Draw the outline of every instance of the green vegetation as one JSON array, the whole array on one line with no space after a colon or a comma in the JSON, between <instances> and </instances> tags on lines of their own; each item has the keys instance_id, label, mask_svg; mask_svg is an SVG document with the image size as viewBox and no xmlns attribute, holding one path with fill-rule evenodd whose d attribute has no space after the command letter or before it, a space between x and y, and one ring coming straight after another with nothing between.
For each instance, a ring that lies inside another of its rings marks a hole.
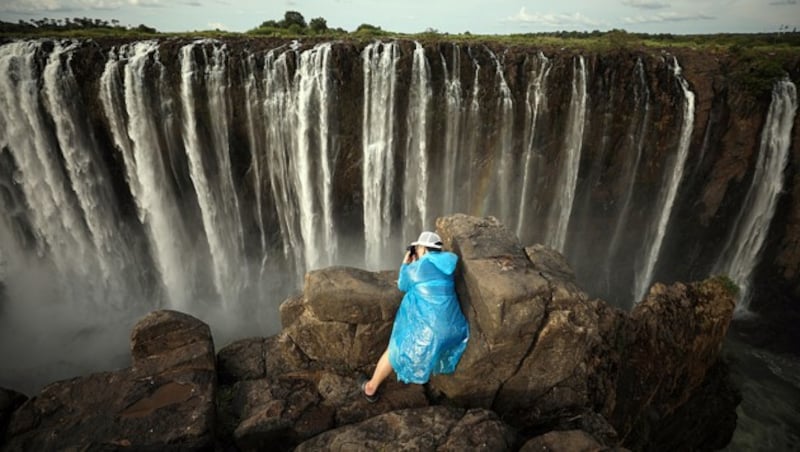
<instances>
[{"instance_id":1,"label":"green vegetation","mask_svg":"<svg viewBox=\"0 0 800 452\"><path fill-rule=\"evenodd\" d=\"M209 30L178 33L162 33L145 25L130 27L121 26L117 20L108 21L88 18L30 20L16 23L0 22L0 38L31 38L42 37L65 38L107 38L148 39L174 36L192 38L267 37L292 39L305 37L367 41L378 39L402 39L417 40L424 43L447 41L468 45L492 43L509 47L537 47L547 49L569 49L588 52L635 51L655 52L664 49L680 50L685 49L702 51L729 57L729 78L739 89L757 96L768 95L775 81L788 73L788 69L796 67L800 58L800 32L782 26L777 32L749 34L679 35L633 33L618 29L606 31L563 31L502 35L476 35L467 31L460 34L443 33L431 28L416 34L396 33L371 24L363 23L350 32L340 28L330 28L324 18L318 17L307 21L298 11L286 11L282 19L265 21L255 28L243 33Z\"/></svg>"},{"instance_id":2,"label":"green vegetation","mask_svg":"<svg viewBox=\"0 0 800 452\"><path fill-rule=\"evenodd\" d=\"M119 21L115 19L108 21L99 19L81 18L52 19L47 18L27 21L21 20L15 23L0 21L0 37L91 37L137 37L159 34L156 29L142 24L135 27L127 27L120 25Z\"/></svg>"},{"instance_id":3,"label":"green vegetation","mask_svg":"<svg viewBox=\"0 0 800 452\"><path fill-rule=\"evenodd\" d=\"M717 275L710 278L714 281L719 282L732 297L737 298L740 293L740 289L738 285L726 275Z\"/></svg>"}]
</instances>

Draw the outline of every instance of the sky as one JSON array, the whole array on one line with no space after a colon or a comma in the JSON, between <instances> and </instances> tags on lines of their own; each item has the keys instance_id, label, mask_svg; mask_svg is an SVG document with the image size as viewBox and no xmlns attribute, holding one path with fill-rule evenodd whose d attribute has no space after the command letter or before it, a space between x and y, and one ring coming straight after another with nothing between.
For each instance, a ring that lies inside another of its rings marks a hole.
<instances>
[{"instance_id":1,"label":"sky","mask_svg":"<svg viewBox=\"0 0 800 452\"><path fill-rule=\"evenodd\" d=\"M370 24L392 32L414 33L433 30L444 33L503 34L541 32L564 30L583 31L622 29L632 32L685 34L772 32L800 28L800 0L601 0L585 1L482 0L150 0L0 0L0 20L10 22L29 19L79 17L97 18L110 21L114 19L127 26L148 25L160 31L173 32L218 29L242 33L256 27L266 20L281 20L287 10L300 12L307 21L320 16L326 20L328 27L353 31L361 24Z\"/></svg>"}]
</instances>

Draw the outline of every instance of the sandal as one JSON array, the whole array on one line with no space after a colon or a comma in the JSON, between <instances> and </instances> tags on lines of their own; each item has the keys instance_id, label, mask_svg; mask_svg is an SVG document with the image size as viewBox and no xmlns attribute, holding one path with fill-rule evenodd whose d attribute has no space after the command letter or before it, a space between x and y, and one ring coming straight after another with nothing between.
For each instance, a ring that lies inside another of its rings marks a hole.
<instances>
[{"instance_id":1,"label":"sandal","mask_svg":"<svg viewBox=\"0 0 800 452\"><path fill-rule=\"evenodd\" d=\"M372 395L368 395L366 392L366 383L370 380L365 376L363 375L359 377L359 387L361 392L365 398L369 403L374 403L378 401L380 397L376 393Z\"/></svg>"}]
</instances>

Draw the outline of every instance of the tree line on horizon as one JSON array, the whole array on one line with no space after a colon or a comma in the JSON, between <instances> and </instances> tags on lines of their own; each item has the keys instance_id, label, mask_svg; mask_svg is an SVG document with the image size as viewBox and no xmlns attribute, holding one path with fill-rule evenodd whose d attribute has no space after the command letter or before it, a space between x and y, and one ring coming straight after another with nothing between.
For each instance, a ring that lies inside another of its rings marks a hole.
<instances>
[{"instance_id":1,"label":"tree line on horizon","mask_svg":"<svg viewBox=\"0 0 800 452\"><path fill-rule=\"evenodd\" d=\"M53 31L65 31L97 29L114 30L132 30L144 33L157 33L158 31L154 28L141 24L136 27L127 27L120 24L119 20L115 19L108 20L95 18L79 17L65 18L58 19L48 18L24 20L20 19L17 23L12 22L0 21L0 32L30 32Z\"/></svg>"},{"instance_id":2,"label":"tree line on horizon","mask_svg":"<svg viewBox=\"0 0 800 452\"><path fill-rule=\"evenodd\" d=\"M708 44L723 45L735 51L761 46L786 45L793 47L800 46L800 32L782 24L778 31L761 33L719 33L711 35L678 35L667 33L654 34L631 32L621 29L582 31L543 31L502 35L494 35L495 39L518 42L538 40L543 38L586 43L590 46L598 44L612 48L628 48L637 46L647 41L670 45L674 43L691 43L702 46ZM109 20L77 17L57 19L46 18L40 19L20 20L16 23L0 21L0 33L7 35L38 35L55 32L76 36L82 33L97 35L125 35L129 36L161 34L156 28L141 24L135 27L121 25L118 19ZM378 38L405 34L383 30L380 26L363 23L351 32L339 27L330 29L325 18L317 17L307 21L299 11L288 10L280 20L269 19L243 34L257 36L284 37L311 36L330 37L353 36L359 38ZM436 29L428 28L422 32L410 35L423 38L452 37L459 39L470 39L473 35L468 31L458 34L441 33ZM241 33L212 30L168 34L227 34L236 35Z\"/></svg>"}]
</instances>

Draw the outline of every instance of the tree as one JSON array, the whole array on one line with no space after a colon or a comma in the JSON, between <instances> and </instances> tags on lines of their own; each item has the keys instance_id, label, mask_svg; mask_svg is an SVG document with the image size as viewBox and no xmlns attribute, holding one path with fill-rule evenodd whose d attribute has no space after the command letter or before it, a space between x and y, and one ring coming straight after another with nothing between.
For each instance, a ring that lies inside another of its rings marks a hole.
<instances>
[{"instance_id":1,"label":"tree","mask_svg":"<svg viewBox=\"0 0 800 452\"><path fill-rule=\"evenodd\" d=\"M285 11L284 19L281 24L283 28L290 28L294 24L298 25L300 28L305 29L307 26L306 22L302 14L296 11Z\"/></svg>"},{"instance_id":2,"label":"tree","mask_svg":"<svg viewBox=\"0 0 800 452\"><path fill-rule=\"evenodd\" d=\"M381 31L381 28L373 25L364 23L364 24L359 25L357 29L356 28L356 32L372 32Z\"/></svg>"},{"instance_id":3,"label":"tree","mask_svg":"<svg viewBox=\"0 0 800 452\"><path fill-rule=\"evenodd\" d=\"M277 21L273 20L267 20L262 23L259 28L281 28L281 26Z\"/></svg>"},{"instance_id":4,"label":"tree","mask_svg":"<svg viewBox=\"0 0 800 452\"><path fill-rule=\"evenodd\" d=\"M325 19L321 17L311 19L309 26L313 32L318 33L324 32L328 30L327 24Z\"/></svg>"}]
</instances>

